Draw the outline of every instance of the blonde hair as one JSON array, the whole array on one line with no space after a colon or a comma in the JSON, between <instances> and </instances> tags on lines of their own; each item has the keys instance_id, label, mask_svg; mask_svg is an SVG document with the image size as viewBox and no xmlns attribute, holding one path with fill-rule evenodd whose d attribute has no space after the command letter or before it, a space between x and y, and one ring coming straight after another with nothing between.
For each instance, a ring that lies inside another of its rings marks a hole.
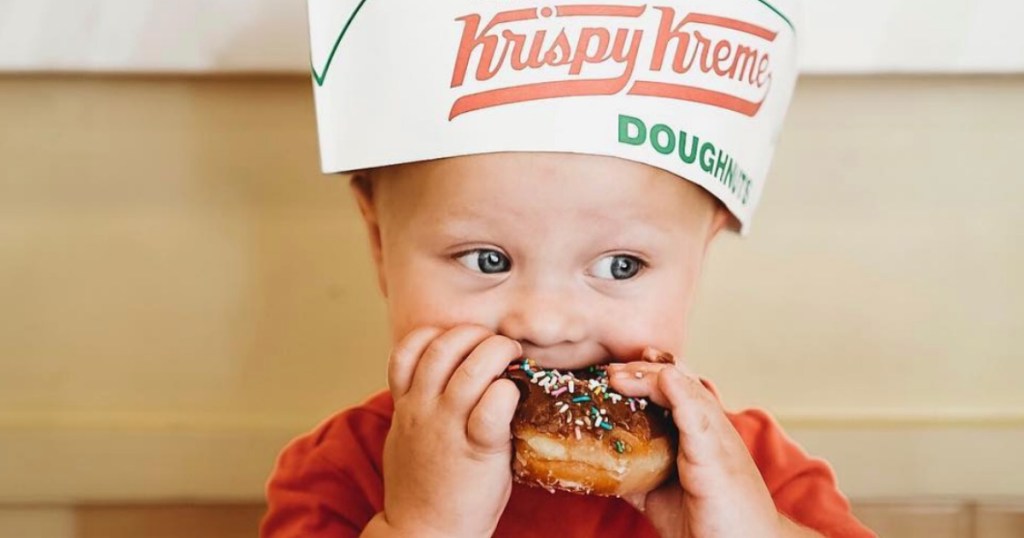
<instances>
[{"instance_id":1,"label":"blonde hair","mask_svg":"<svg viewBox=\"0 0 1024 538\"><path fill-rule=\"evenodd\" d=\"M366 195L368 199L372 199L372 196L375 178L379 176L380 170L384 167L374 167L353 171L350 180L352 184Z\"/></svg>"}]
</instances>

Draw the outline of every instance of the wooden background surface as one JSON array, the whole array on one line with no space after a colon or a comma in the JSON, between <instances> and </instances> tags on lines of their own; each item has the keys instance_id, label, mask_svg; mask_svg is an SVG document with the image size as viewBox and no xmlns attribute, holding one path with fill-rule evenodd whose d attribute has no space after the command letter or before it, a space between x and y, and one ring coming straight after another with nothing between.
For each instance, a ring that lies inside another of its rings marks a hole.
<instances>
[{"instance_id":1,"label":"wooden background surface","mask_svg":"<svg viewBox=\"0 0 1024 538\"><path fill-rule=\"evenodd\" d=\"M386 346L383 308L375 294L367 253L344 180L318 173L310 83L306 77L164 78L6 76L0 85L0 394L0 504L15 507L120 501L256 502L277 450L323 417L383 386ZM1024 136L1024 77L806 77L800 82L762 206L749 238L728 237L715 246L697 308L689 361L717 383L729 407L766 406L809 451L832 460L844 490L858 499L939 498L1002 500L1024 495L1024 390L1019 336L1024 330L1024 184L1020 158Z\"/></svg>"}]
</instances>

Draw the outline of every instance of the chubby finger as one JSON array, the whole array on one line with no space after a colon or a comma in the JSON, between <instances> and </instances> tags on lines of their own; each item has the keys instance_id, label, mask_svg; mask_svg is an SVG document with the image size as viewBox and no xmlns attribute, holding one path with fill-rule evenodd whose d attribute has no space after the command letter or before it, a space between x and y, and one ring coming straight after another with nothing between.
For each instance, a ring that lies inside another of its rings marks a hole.
<instances>
[{"instance_id":1,"label":"chubby finger","mask_svg":"<svg viewBox=\"0 0 1024 538\"><path fill-rule=\"evenodd\" d=\"M522 347L520 343L502 335L492 335L479 344L456 369L449 379L442 398L455 409L461 410L467 415L480 399L482 394L494 380L504 372L510 362L522 356Z\"/></svg>"},{"instance_id":2,"label":"chubby finger","mask_svg":"<svg viewBox=\"0 0 1024 538\"><path fill-rule=\"evenodd\" d=\"M696 378L684 374L676 369L668 368L662 370L657 377L659 392L664 395L667 399L677 426L682 431L690 433L699 433L705 431L726 419L720 405L706 388Z\"/></svg>"},{"instance_id":3,"label":"chubby finger","mask_svg":"<svg viewBox=\"0 0 1024 538\"><path fill-rule=\"evenodd\" d=\"M450 329L437 337L427 346L414 370L410 391L420 397L432 398L441 395L452 373L460 362L480 343L493 334L492 330L476 325L461 325Z\"/></svg>"},{"instance_id":4,"label":"chubby finger","mask_svg":"<svg viewBox=\"0 0 1024 538\"><path fill-rule=\"evenodd\" d=\"M467 423L467 437L470 442L483 450L493 452L507 449L510 443L511 431L511 422L517 406L520 394L514 382L508 379L498 379L491 382L470 414Z\"/></svg>"},{"instance_id":5,"label":"chubby finger","mask_svg":"<svg viewBox=\"0 0 1024 538\"><path fill-rule=\"evenodd\" d=\"M625 396L636 397L646 397L656 404L667 408L671 406L667 397L662 393L657 380L660 372L666 368L672 368L672 365L644 362L632 362L625 364L617 364L609 365L607 370L609 378L609 382L614 389Z\"/></svg>"},{"instance_id":6,"label":"chubby finger","mask_svg":"<svg viewBox=\"0 0 1024 538\"><path fill-rule=\"evenodd\" d=\"M657 376L656 381L659 391L664 395L673 411L673 416L677 426L681 429L689 432L706 430L708 426L707 421L702 419L697 424L692 420L685 420L705 415L707 403L703 393L705 389L700 385L699 381L676 370L664 370ZM694 428L695 423L698 427Z\"/></svg>"},{"instance_id":7,"label":"chubby finger","mask_svg":"<svg viewBox=\"0 0 1024 538\"><path fill-rule=\"evenodd\" d=\"M724 415L716 399L701 383L698 378L683 371L681 363L674 365L662 363L633 362L609 368L609 380L613 387L626 396L647 397L656 404L671 410L674 421L682 432L700 433L712 427L711 417L720 417L724 420ZM715 420L715 425L721 421Z\"/></svg>"},{"instance_id":8,"label":"chubby finger","mask_svg":"<svg viewBox=\"0 0 1024 538\"><path fill-rule=\"evenodd\" d=\"M720 466L729 461L750 461L750 457L742 440L730 422L717 399L696 379L673 370L664 370L658 377L659 388L670 402L673 420L680 432L680 458L691 464Z\"/></svg>"},{"instance_id":9,"label":"chubby finger","mask_svg":"<svg viewBox=\"0 0 1024 538\"><path fill-rule=\"evenodd\" d=\"M407 393L410 387L417 362L424 352L429 344L443 332L439 327L421 327L411 331L394 346L390 355L388 365L388 384L392 397L396 400Z\"/></svg>"}]
</instances>

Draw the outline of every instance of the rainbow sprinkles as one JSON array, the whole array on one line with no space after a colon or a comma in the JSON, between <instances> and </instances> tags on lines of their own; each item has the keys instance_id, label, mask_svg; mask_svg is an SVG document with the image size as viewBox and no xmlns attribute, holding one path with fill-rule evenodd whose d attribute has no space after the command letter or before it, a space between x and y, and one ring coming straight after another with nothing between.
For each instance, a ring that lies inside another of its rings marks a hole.
<instances>
[{"instance_id":1,"label":"rainbow sprinkles","mask_svg":"<svg viewBox=\"0 0 1024 538\"><path fill-rule=\"evenodd\" d=\"M591 366L584 371L594 377L581 378L569 372L561 372L556 369L540 369L532 359L526 358L511 364L508 368L509 372L520 370L527 375L531 383L539 386L549 395L555 399L553 403L561 422L571 430L578 440L581 436L581 428L597 433L614 430L615 424L609 419L605 403L617 404L625 402L633 413L645 409L649 404L646 398L626 397L616 392L609 386L607 373L604 365ZM625 448L620 440L615 447L617 452L622 453Z\"/></svg>"}]
</instances>

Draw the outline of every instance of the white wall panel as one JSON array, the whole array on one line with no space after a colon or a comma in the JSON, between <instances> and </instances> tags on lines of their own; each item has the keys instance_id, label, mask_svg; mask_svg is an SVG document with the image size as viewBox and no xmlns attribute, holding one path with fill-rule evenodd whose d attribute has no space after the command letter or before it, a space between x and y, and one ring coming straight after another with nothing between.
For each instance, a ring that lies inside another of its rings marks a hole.
<instances>
[{"instance_id":1,"label":"white wall panel","mask_svg":"<svg viewBox=\"0 0 1024 538\"><path fill-rule=\"evenodd\" d=\"M176 72L301 71L307 69L306 16L304 0L0 0L0 71L107 71ZM828 73L929 72L971 73L1024 72L1024 33L1018 30L1024 18L1024 2L1017 0L811 0L805 2L803 64L807 72Z\"/></svg>"}]
</instances>

